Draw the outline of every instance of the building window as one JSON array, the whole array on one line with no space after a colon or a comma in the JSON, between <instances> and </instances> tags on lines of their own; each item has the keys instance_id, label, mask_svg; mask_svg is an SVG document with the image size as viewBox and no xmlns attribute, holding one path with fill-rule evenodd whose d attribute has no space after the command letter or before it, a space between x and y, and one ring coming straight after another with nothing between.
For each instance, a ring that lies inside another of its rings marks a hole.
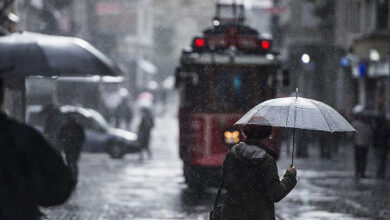
<instances>
[{"instance_id":1,"label":"building window","mask_svg":"<svg viewBox=\"0 0 390 220\"><path fill-rule=\"evenodd\" d=\"M361 1L359 0L350 0L350 7L348 7L349 11L348 24L349 32L352 33L360 33L361 29L360 27L361 23L360 15L361 5Z\"/></svg>"},{"instance_id":2,"label":"building window","mask_svg":"<svg viewBox=\"0 0 390 220\"><path fill-rule=\"evenodd\" d=\"M376 26L378 30L384 30L388 28L389 14L389 5L388 0L377 0L377 24Z\"/></svg>"},{"instance_id":3,"label":"building window","mask_svg":"<svg viewBox=\"0 0 390 220\"><path fill-rule=\"evenodd\" d=\"M366 7L363 13L364 13L365 17L365 24L364 31L367 33L371 32L375 30L377 25L376 21L377 19L377 0L369 0L367 1L366 2Z\"/></svg>"},{"instance_id":4,"label":"building window","mask_svg":"<svg viewBox=\"0 0 390 220\"><path fill-rule=\"evenodd\" d=\"M362 11L362 12L365 17L364 31L367 33L380 30L385 30L389 29L389 7L390 5L388 0L367 0L365 6L364 11Z\"/></svg>"}]
</instances>

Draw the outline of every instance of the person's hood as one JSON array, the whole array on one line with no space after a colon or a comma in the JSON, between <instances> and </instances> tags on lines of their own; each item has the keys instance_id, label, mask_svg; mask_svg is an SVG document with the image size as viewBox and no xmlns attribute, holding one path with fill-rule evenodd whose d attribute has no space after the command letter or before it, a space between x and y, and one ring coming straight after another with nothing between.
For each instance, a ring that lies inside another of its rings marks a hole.
<instances>
[{"instance_id":1,"label":"person's hood","mask_svg":"<svg viewBox=\"0 0 390 220\"><path fill-rule=\"evenodd\" d=\"M265 150L258 146L254 145L250 145L243 142L241 142L232 148L232 155L244 163L250 166L254 166L257 165L265 160L267 152Z\"/></svg>"}]
</instances>

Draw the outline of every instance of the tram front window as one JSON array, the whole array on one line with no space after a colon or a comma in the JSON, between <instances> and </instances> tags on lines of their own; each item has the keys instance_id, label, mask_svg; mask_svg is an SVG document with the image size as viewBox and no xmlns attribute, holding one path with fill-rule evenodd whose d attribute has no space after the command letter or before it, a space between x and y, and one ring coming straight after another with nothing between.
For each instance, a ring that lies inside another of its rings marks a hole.
<instances>
[{"instance_id":1,"label":"tram front window","mask_svg":"<svg viewBox=\"0 0 390 220\"><path fill-rule=\"evenodd\" d=\"M267 95L264 91L268 90L266 88L267 74L260 74L253 71L253 68L220 68L213 71L211 84L210 87L210 93L211 100L209 104L209 110L217 112L225 112L246 111L261 101L266 99Z\"/></svg>"},{"instance_id":2,"label":"tram front window","mask_svg":"<svg viewBox=\"0 0 390 220\"><path fill-rule=\"evenodd\" d=\"M204 66L198 70L199 81L195 84L188 81L183 93L182 106L189 108L193 112L225 113L242 112L246 111L253 107L257 104L269 98L270 90L267 86L268 73L266 69L260 70L254 67L242 67L208 66Z\"/></svg>"}]
</instances>

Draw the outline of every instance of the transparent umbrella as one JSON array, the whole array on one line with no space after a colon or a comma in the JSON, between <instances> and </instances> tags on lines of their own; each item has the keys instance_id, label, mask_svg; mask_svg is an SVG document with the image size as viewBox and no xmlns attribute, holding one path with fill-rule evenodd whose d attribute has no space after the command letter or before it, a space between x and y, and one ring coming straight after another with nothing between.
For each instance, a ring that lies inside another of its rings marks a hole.
<instances>
[{"instance_id":1,"label":"transparent umbrella","mask_svg":"<svg viewBox=\"0 0 390 220\"><path fill-rule=\"evenodd\" d=\"M343 132L356 131L349 122L334 109L331 107L321 102L315 100L298 97L298 90L297 88L296 97L291 97L272 99L259 104L253 108L236 122L235 125L243 126L248 125L259 125L276 127L293 128L294 130L293 140L292 163L293 164L294 149L295 141L295 129L317 130L331 132Z\"/></svg>"}]
</instances>

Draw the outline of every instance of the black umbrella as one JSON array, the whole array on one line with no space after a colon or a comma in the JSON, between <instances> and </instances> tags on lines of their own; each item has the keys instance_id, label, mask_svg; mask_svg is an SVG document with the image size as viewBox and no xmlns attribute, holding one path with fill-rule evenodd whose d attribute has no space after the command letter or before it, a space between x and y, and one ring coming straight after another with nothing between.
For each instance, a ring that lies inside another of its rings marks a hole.
<instances>
[{"instance_id":1,"label":"black umbrella","mask_svg":"<svg viewBox=\"0 0 390 220\"><path fill-rule=\"evenodd\" d=\"M31 76L72 76L95 75L120 75L121 71L110 59L87 42L78 38L70 37L47 35L28 32L18 32L0 38L0 76L8 77Z\"/></svg>"},{"instance_id":2,"label":"black umbrella","mask_svg":"<svg viewBox=\"0 0 390 220\"><path fill-rule=\"evenodd\" d=\"M21 90L21 105L22 111L21 120L24 120L25 114L25 100L26 102L25 92L24 77L29 76L75 76L98 75L121 75L122 73L118 67L107 57L87 42L78 38L70 37L49 35L27 32L19 32L0 37L0 77L11 78L18 78L18 86Z\"/></svg>"}]
</instances>

